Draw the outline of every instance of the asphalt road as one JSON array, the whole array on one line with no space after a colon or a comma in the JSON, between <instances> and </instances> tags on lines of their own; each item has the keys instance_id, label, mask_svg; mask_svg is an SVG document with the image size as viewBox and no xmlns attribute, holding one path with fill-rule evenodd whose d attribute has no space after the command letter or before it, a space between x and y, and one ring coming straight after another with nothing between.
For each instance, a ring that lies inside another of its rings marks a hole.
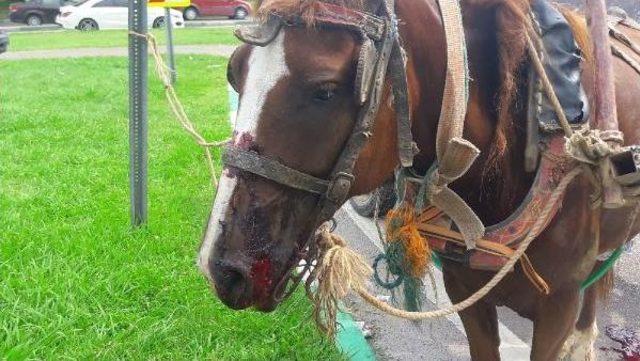
<instances>
[{"instance_id":1,"label":"asphalt road","mask_svg":"<svg viewBox=\"0 0 640 361\"><path fill-rule=\"evenodd\" d=\"M468 360L468 343L459 317L454 316L439 320L415 322L396 319L372 308L354 296L348 300L347 305L357 321L363 321L372 332L372 336L369 340L380 360L400 360L404 361L425 360ZM615 289L608 304L601 305L598 312L598 323L600 334L596 345L598 360L619 360L618 354L608 349L620 346L608 338L604 333L605 326L614 325L636 329L640 329L640 314L638 304L640 297L640 266L637 258L640 254L640 242L636 242L630 253L624 255L616 269L617 274ZM500 331L502 343L501 350L502 359L510 361L529 360L529 355L532 336L532 323L505 308L499 308ZM371 262L379 254L381 245L378 239L376 228L371 220L361 217L349 206L345 206L337 215L339 233L349 241L350 245L367 257ZM435 272L437 296L433 289L426 289L423 308L427 310L446 307L450 302L443 287L441 274ZM379 295L388 295L388 291L373 289Z\"/></svg>"}]
</instances>

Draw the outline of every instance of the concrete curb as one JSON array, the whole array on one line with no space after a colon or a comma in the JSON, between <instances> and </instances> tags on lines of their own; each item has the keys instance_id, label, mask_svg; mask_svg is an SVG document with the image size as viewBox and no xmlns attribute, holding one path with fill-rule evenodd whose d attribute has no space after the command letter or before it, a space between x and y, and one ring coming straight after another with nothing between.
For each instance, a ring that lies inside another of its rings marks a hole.
<instances>
[{"instance_id":1,"label":"concrete curb","mask_svg":"<svg viewBox=\"0 0 640 361\"><path fill-rule=\"evenodd\" d=\"M337 344L342 353L352 361L373 361L377 359L372 348L366 340L361 328L357 325L350 313L340 312L337 317L339 330L336 339Z\"/></svg>"},{"instance_id":2,"label":"concrete curb","mask_svg":"<svg viewBox=\"0 0 640 361\"><path fill-rule=\"evenodd\" d=\"M8 33L30 32L51 31L58 31L62 30L62 26L55 24L47 24L38 26L16 25L10 24L12 25L0 25L0 30L4 31Z\"/></svg>"}]
</instances>

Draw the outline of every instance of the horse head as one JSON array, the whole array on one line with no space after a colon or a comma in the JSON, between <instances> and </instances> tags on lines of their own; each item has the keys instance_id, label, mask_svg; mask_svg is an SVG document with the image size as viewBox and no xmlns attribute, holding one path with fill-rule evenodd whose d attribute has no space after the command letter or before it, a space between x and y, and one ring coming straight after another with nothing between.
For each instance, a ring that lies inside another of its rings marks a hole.
<instances>
[{"instance_id":1,"label":"horse head","mask_svg":"<svg viewBox=\"0 0 640 361\"><path fill-rule=\"evenodd\" d=\"M308 17L303 14L294 19L306 19L304 26L293 26L287 21L273 17L257 29L240 31L238 35L245 43L236 50L229 62L228 77L230 83L240 95L239 111L228 152L251 153L255 159L268 159L277 166L283 166L315 179L330 180L335 166L352 136L368 94L362 90L372 73L362 61L371 61L369 53L377 51L362 32L339 27L310 24ZM253 307L263 311L272 311L282 299L292 278L291 271L309 252L309 240L315 232L322 195L293 187L285 181L276 182L254 170L248 171L236 162L226 162L199 256L199 265L224 303L235 310ZM370 192L392 176L398 162L395 118L390 86L381 86L381 101L366 143L357 154L349 196ZM282 6L261 11L272 13L283 11ZM263 8L271 3L288 3L276 0L263 2ZM366 4L367 8L378 8L382 1L376 0L376 5ZM420 95L416 92L409 95L415 98Z\"/></svg>"}]
</instances>

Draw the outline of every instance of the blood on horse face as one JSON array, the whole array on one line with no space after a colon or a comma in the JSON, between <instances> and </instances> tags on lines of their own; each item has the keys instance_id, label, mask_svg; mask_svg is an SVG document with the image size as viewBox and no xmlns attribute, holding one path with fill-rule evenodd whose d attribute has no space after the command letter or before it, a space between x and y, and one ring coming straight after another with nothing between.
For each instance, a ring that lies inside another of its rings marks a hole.
<instances>
[{"instance_id":1,"label":"blood on horse face","mask_svg":"<svg viewBox=\"0 0 640 361\"><path fill-rule=\"evenodd\" d=\"M352 33L341 31L298 29L283 29L276 39L265 47L244 45L236 51L230 62L228 71L230 82L240 94L240 103L231 146L253 151L279 161L290 167L321 178L328 176L353 127L358 111L353 88L359 43ZM261 310L270 311L277 306L277 300L284 290L289 271L300 258L305 243L313 230L317 196L281 185L237 169L227 168L223 173L218 192L199 256L200 267L213 283L220 298L231 308L241 309L253 306Z\"/></svg>"}]
</instances>

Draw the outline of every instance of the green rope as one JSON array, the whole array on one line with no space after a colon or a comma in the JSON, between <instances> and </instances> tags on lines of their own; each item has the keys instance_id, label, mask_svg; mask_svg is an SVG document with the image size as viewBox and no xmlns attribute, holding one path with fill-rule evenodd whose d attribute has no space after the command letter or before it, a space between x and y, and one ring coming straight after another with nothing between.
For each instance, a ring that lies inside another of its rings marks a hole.
<instances>
[{"instance_id":1,"label":"green rope","mask_svg":"<svg viewBox=\"0 0 640 361\"><path fill-rule=\"evenodd\" d=\"M584 291L593 285L604 277L612 268L616 262L620 257L623 253L624 247L620 247L614 251L610 257L595 271L591 274L587 280L581 285L581 291Z\"/></svg>"}]
</instances>

